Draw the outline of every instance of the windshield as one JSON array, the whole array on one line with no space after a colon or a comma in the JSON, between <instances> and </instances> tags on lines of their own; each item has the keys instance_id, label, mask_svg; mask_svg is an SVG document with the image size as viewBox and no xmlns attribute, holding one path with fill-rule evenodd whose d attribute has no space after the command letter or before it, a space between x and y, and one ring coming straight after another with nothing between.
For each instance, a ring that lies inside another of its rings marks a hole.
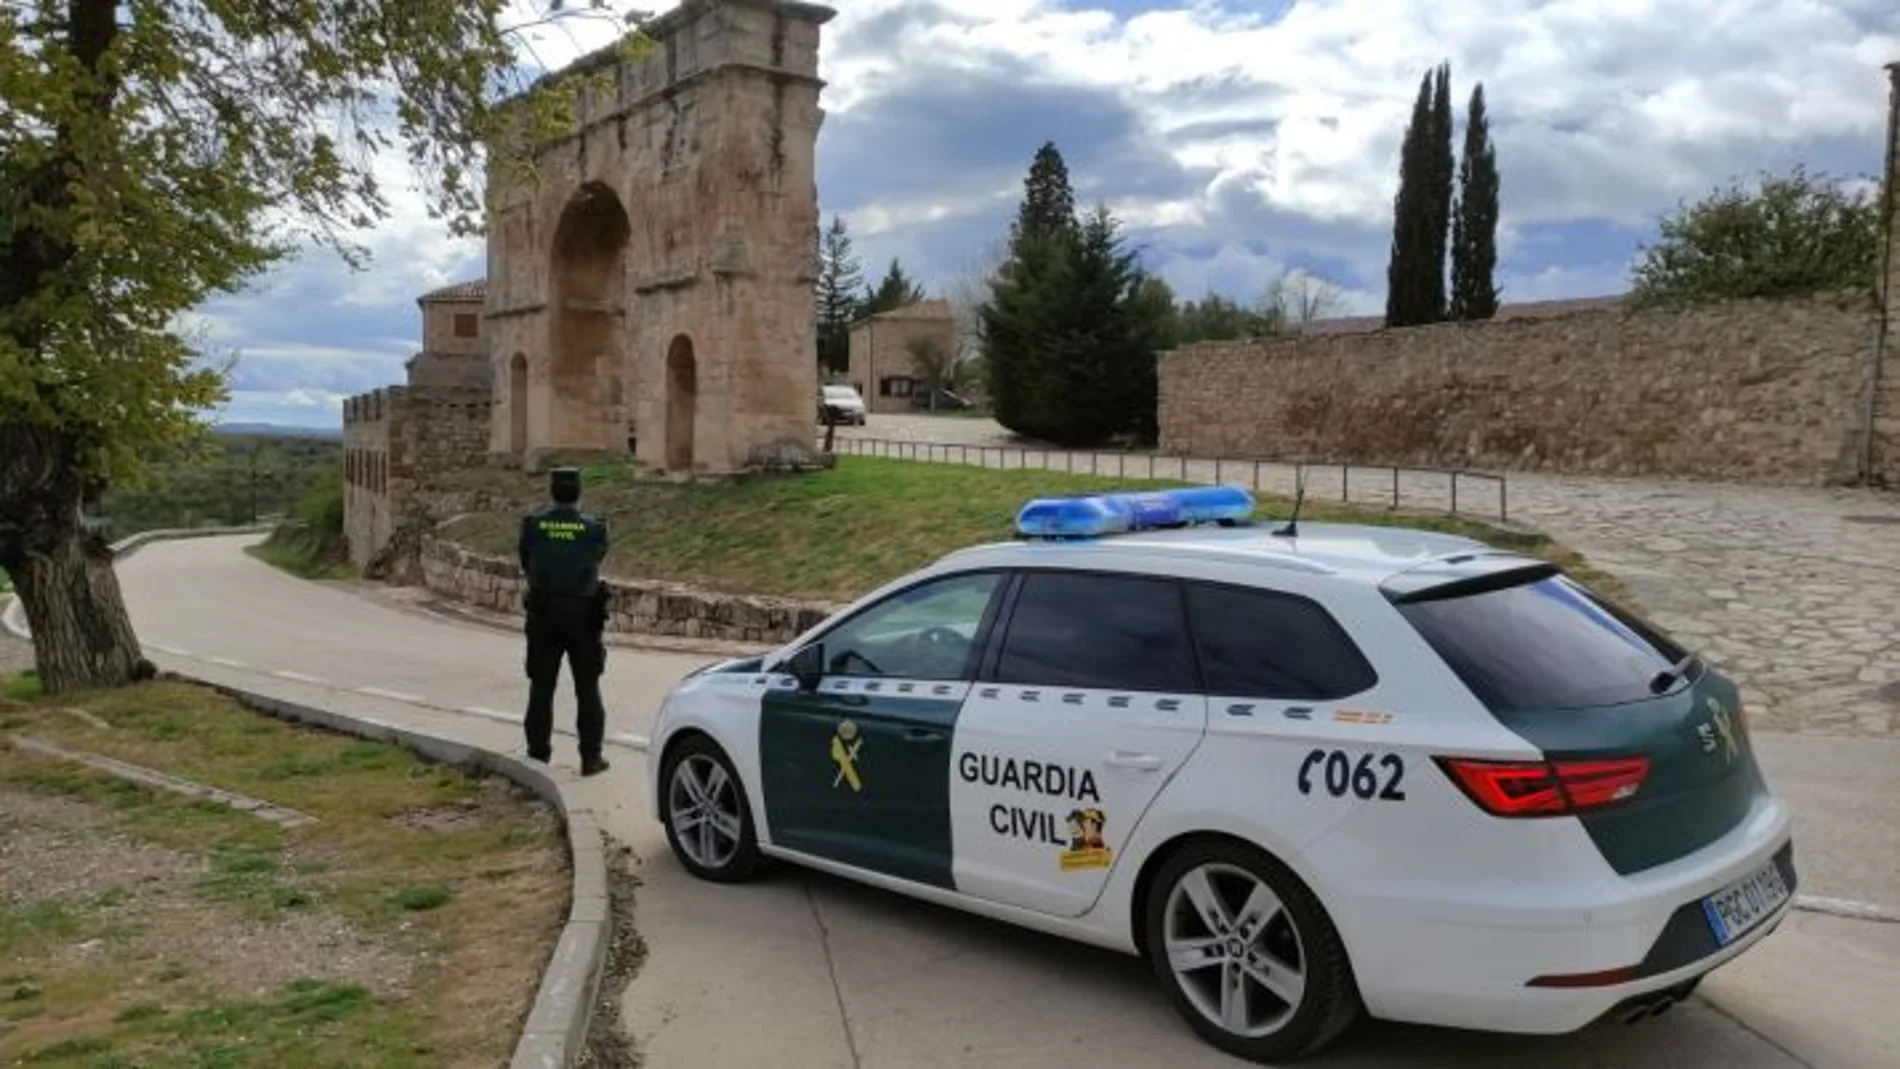
<instances>
[{"instance_id":1,"label":"windshield","mask_svg":"<svg viewBox=\"0 0 1900 1069\"><path fill-rule=\"evenodd\" d=\"M823 393L828 399L841 400L850 400L855 399L855 391L849 387L841 386L826 386Z\"/></svg>"},{"instance_id":2,"label":"windshield","mask_svg":"<svg viewBox=\"0 0 1900 1069\"><path fill-rule=\"evenodd\" d=\"M1637 618L1562 575L1469 595L1400 603L1398 609L1482 701L1496 712L1543 710L1618 704L1653 698L1652 682L1688 656L1684 649Z\"/></svg>"}]
</instances>

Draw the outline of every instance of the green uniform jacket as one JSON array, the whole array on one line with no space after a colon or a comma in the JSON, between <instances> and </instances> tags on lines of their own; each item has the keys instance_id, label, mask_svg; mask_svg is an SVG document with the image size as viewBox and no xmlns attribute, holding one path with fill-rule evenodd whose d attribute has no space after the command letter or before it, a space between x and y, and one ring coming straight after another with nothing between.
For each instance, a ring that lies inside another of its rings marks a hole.
<instances>
[{"instance_id":1,"label":"green uniform jacket","mask_svg":"<svg viewBox=\"0 0 1900 1069\"><path fill-rule=\"evenodd\" d=\"M566 598L592 598L600 592L600 569L610 543L607 524L597 517L567 505L552 505L522 517L518 545L519 563L527 584L531 608L536 595Z\"/></svg>"}]
</instances>

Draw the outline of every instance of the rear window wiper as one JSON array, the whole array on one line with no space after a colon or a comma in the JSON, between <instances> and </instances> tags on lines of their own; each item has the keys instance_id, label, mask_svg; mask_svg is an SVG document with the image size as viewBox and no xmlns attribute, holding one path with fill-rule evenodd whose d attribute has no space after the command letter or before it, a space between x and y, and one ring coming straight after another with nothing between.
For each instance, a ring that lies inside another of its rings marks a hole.
<instances>
[{"instance_id":1,"label":"rear window wiper","mask_svg":"<svg viewBox=\"0 0 1900 1069\"><path fill-rule=\"evenodd\" d=\"M1652 694L1660 695L1670 689L1677 681L1683 677L1696 660L1695 653L1688 653L1680 660L1668 668L1661 671L1650 681L1649 688Z\"/></svg>"}]
</instances>

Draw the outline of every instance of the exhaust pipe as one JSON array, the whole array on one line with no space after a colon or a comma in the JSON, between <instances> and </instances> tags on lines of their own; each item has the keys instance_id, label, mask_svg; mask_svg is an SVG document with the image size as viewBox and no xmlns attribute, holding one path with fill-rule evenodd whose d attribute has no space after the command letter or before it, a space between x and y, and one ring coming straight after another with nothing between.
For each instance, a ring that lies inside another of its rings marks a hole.
<instances>
[{"instance_id":1,"label":"exhaust pipe","mask_svg":"<svg viewBox=\"0 0 1900 1069\"><path fill-rule=\"evenodd\" d=\"M1625 1013L1621 1019L1624 1024L1631 1025L1643 1020L1661 1015L1674 1006L1678 1000L1673 994L1661 994L1651 999L1640 1003Z\"/></svg>"}]
</instances>

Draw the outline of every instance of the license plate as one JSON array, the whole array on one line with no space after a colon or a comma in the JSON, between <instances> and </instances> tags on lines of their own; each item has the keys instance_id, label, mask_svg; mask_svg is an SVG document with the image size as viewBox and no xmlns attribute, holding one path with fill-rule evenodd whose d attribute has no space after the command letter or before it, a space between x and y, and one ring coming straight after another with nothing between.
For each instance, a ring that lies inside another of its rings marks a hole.
<instances>
[{"instance_id":1,"label":"license plate","mask_svg":"<svg viewBox=\"0 0 1900 1069\"><path fill-rule=\"evenodd\" d=\"M1779 908L1789 897L1789 891L1778 866L1771 860L1768 864L1741 880L1705 898L1703 908L1719 946L1725 946L1746 933Z\"/></svg>"}]
</instances>

